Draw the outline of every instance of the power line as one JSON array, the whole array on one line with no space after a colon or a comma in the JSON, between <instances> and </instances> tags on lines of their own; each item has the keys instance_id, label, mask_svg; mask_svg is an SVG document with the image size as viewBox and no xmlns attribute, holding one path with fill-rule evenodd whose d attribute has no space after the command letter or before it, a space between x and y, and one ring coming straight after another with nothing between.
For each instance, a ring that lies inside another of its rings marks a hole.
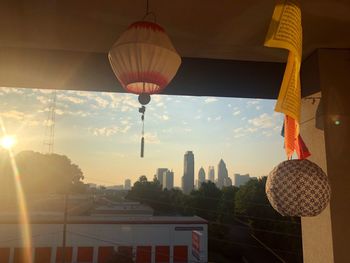
<instances>
[{"instance_id":1,"label":"power line","mask_svg":"<svg viewBox=\"0 0 350 263\"><path fill-rule=\"evenodd\" d=\"M32 234L31 239L39 237L45 235L51 235L56 234L62 232L60 231L55 231L57 232L44 233L33 235ZM12 238L14 239L0 240L0 243L9 242L21 240L24 238Z\"/></svg>"},{"instance_id":2,"label":"power line","mask_svg":"<svg viewBox=\"0 0 350 263\"><path fill-rule=\"evenodd\" d=\"M192 208L198 210L207 211L214 214L222 214L227 215L234 216L233 214L224 212L220 212L215 210L211 210L203 208L200 208L188 205L184 206L177 205L173 204L171 204L172 205L176 207L185 208ZM264 218L248 215L239 215L239 217L253 218L256 219L268 221L284 223L291 224L295 224L300 225L300 223L289 221L278 220L266 218ZM164 204L168 206L171 205L168 203L160 201L152 200L154 199L149 199L145 198L137 197L137 200L141 200L153 202L153 203Z\"/></svg>"}]
</instances>

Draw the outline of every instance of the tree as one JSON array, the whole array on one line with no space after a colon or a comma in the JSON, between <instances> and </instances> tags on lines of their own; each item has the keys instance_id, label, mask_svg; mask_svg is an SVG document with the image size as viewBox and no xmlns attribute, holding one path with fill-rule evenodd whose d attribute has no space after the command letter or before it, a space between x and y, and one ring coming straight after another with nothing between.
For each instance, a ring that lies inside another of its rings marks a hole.
<instances>
[{"instance_id":1,"label":"tree","mask_svg":"<svg viewBox=\"0 0 350 263\"><path fill-rule=\"evenodd\" d=\"M201 187L196 191L192 191L190 195L191 199L190 198L191 206L194 208L195 214L200 216L208 220L213 221L217 221L218 209L221 199L222 192L217 188L215 184L210 181L206 183L202 183Z\"/></svg>"},{"instance_id":2,"label":"tree","mask_svg":"<svg viewBox=\"0 0 350 263\"><path fill-rule=\"evenodd\" d=\"M238 192L238 188L234 186L230 186L228 187L224 187L223 186L221 199L218 211L219 221L223 223L231 223L234 218L235 208L235 203L236 193Z\"/></svg>"},{"instance_id":3,"label":"tree","mask_svg":"<svg viewBox=\"0 0 350 263\"><path fill-rule=\"evenodd\" d=\"M25 193L60 193L76 191L83 191L84 186L81 180L84 178L81 170L78 165L74 164L67 156L55 154L44 154L32 151L23 151L15 156L15 163L16 161L20 181ZM14 173L10 161L5 157L7 164L2 167L1 175L6 178L7 187L14 188Z\"/></svg>"},{"instance_id":4,"label":"tree","mask_svg":"<svg viewBox=\"0 0 350 263\"><path fill-rule=\"evenodd\" d=\"M265 193L265 188L267 177L263 177L258 179L252 179L246 184L240 187L236 195L235 202L235 211L237 216L250 224L252 232L261 240L266 244L272 248L283 250L291 252L284 254L280 251L279 255L283 257L288 262L299 262L303 260L300 258L301 244L301 237L300 218L284 217L282 216L275 211L270 204Z\"/></svg>"},{"instance_id":5,"label":"tree","mask_svg":"<svg viewBox=\"0 0 350 263\"><path fill-rule=\"evenodd\" d=\"M149 205L156 211L162 211L164 206L168 204L162 204L160 196L162 196L163 195L161 186L157 180L152 181L148 181L147 177L143 175L144 176L141 176L137 182L135 182L132 188L128 193L126 197L126 199L128 199L141 202L141 203L145 203Z\"/></svg>"}]
</instances>

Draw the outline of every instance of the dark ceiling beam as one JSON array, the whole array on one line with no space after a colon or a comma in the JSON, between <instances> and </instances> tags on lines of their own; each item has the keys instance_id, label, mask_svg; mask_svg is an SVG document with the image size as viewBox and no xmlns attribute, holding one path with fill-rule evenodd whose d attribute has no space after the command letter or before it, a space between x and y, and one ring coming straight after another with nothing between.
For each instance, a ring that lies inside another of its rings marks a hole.
<instances>
[{"instance_id":1,"label":"dark ceiling beam","mask_svg":"<svg viewBox=\"0 0 350 263\"><path fill-rule=\"evenodd\" d=\"M63 89L93 91L123 92L110 67L106 54L87 52L56 50L46 50L2 47L0 51L0 86L49 89ZM164 94L175 95L237 97L274 99L277 97L285 66L283 63L260 62L189 58L183 58L182 64L177 74L169 86L165 89Z\"/></svg>"}]
</instances>

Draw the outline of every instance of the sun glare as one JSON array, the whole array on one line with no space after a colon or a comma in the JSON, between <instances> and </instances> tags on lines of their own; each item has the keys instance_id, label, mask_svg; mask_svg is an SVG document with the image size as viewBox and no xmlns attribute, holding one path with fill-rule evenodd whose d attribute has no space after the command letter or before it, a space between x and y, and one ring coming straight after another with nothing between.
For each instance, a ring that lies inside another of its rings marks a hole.
<instances>
[{"instance_id":1,"label":"sun glare","mask_svg":"<svg viewBox=\"0 0 350 263\"><path fill-rule=\"evenodd\" d=\"M6 149L12 149L14 145L15 145L17 141L15 137L13 136L4 136L3 138L2 136L0 143L1 147L5 148Z\"/></svg>"}]
</instances>

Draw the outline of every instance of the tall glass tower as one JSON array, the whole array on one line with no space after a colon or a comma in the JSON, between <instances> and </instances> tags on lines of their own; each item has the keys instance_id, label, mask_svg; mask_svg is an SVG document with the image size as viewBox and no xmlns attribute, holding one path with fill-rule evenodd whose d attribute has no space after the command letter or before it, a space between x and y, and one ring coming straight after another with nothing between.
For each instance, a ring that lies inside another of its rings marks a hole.
<instances>
[{"instance_id":1,"label":"tall glass tower","mask_svg":"<svg viewBox=\"0 0 350 263\"><path fill-rule=\"evenodd\" d=\"M192 151L187 151L184 156L184 173L182 179L182 189L185 194L189 194L193 189L194 187L194 156Z\"/></svg>"}]
</instances>

